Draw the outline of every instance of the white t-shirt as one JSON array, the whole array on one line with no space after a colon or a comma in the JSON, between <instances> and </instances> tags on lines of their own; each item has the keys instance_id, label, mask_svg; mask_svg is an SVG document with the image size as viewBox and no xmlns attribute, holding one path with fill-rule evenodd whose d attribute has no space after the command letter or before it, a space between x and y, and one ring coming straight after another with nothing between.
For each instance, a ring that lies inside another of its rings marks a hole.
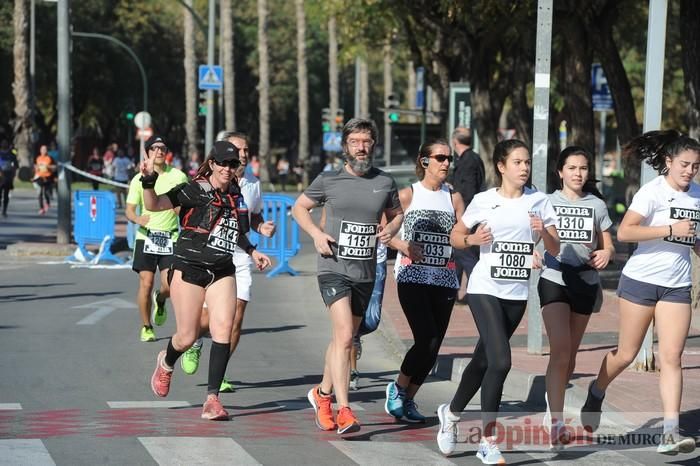
<instances>
[{"instance_id":1,"label":"white t-shirt","mask_svg":"<svg viewBox=\"0 0 700 466\"><path fill-rule=\"evenodd\" d=\"M493 236L493 243L480 246L480 257L468 281L467 294L488 294L502 299L517 300L526 300L528 296L529 278L531 270L534 245L539 239L530 227L530 212L534 213L541 217L545 227L556 226L557 216L547 195L530 188L525 188L522 196L512 199L501 196L496 187L487 191L476 194L463 215L461 220L470 229L477 224L486 223Z\"/></svg>"},{"instance_id":2,"label":"white t-shirt","mask_svg":"<svg viewBox=\"0 0 700 466\"><path fill-rule=\"evenodd\" d=\"M259 180L251 174L245 173L238 181L244 200L248 208L249 216L249 223L253 228L250 219L251 215L261 213L263 206L262 194ZM252 260L248 254L237 245L234 247L233 261L237 268L252 264Z\"/></svg>"},{"instance_id":3,"label":"white t-shirt","mask_svg":"<svg viewBox=\"0 0 700 466\"><path fill-rule=\"evenodd\" d=\"M691 285L691 273L690 252L696 240L668 236L663 238L639 242L638 247L624 266L622 273L632 279L660 286L672 288L682 287ZM687 192L677 191L671 188L664 176L659 176L640 188L634 197L629 209L643 216L641 226L654 226L669 225L677 222L681 219L689 218L695 220L696 228L700 222L700 186L692 181Z\"/></svg>"}]
</instances>

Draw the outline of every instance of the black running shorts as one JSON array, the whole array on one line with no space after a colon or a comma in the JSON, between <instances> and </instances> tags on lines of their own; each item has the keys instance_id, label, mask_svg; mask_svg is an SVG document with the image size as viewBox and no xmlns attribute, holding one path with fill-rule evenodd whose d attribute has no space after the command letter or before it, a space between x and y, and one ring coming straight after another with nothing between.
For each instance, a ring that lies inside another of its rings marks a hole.
<instances>
[{"instance_id":1,"label":"black running shorts","mask_svg":"<svg viewBox=\"0 0 700 466\"><path fill-rule=\"evenodd\" d=\"M145 253L143 251L145 241L143 239L135 240L132 268L135 272L147 271L155 273L156 269L163 271L170 268L170 267L173 262L173 255L161 255Z\"/></svg>"},{"instance_id":2,"label":"black running shorts","mask_svg":"<svg viewBox=\"0 0 700 466\"><path fill-rule=\"evenodd\" d=\"M352 315L362 317L365 313L371 298L374 286L374 282L355 282L344 276L337 274L324 274L318 276L319 288L324 302L329 309L331 304L346 296L350 297Z\"/></svg>"}]
</instances>

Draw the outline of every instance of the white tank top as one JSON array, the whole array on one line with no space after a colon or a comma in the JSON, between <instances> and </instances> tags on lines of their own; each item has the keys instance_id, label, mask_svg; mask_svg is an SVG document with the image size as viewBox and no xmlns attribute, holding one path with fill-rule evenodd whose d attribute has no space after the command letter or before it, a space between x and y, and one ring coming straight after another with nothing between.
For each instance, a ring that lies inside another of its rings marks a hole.
<instances>
[{"instance_id":1,"label":"white tank top","mask_svg":"<svg viewBox=\"0 0 700 466\"><path fill-rule=\"evenodd\" d=\"M404 220L400 231L401 239L407 241L412 240L423 245L423 259L419 262L414 262L399 251L395 262L394 273L397 282L424 284L453 288L459 288L449 239L451 231L456 221L456 217L449 187L444 183L438 191L427 190L420 181L412 185L413 194L411 203L404 213Z\"/></svg>"}]
</instances>

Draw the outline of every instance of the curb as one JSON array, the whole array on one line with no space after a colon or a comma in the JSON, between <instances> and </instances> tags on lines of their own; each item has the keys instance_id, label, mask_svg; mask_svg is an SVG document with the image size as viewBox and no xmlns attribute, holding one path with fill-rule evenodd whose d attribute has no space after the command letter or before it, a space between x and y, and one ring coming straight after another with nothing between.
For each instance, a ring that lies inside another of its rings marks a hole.
<instances>
[{"instance_id":1,"label":"curb","mask_svg":"<svg viewBox=\"0 0 700 466\"><path fill-rule=\"evenodd\" d=\"M70 256L75 250L78 245L71 244L41 243L37 242L18 242L7 246L5 250L5 254L12 257L35 256L62 257Z\"/></svg>"}]
</instances>

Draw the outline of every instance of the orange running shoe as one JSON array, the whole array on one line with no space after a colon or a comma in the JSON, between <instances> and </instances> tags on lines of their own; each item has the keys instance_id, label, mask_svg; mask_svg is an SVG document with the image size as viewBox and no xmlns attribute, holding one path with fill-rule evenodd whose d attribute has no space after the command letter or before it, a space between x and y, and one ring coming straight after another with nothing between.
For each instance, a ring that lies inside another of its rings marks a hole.
<instances>
[{"instance_id":1,"label":"orange running shoe","mask_svg":"<svg viewBox=\"0 0 700 466\"><path fill-rule=\"evenodd\" d=\"M166 351L162 350L157 357L157 364L151 379L151 386L153 393L160 397L166 397L169 391L173 369L167 370L165 367L165 361Z\"/></svg>"},{"instance_id":2,"label":"orange running shoe","mask_svg":"<svg viewBox=\"0 0 700 466\"><path fill-rule=\"evenodd\" d=\"M224 409L219 400L218 396L213 394L209 394L203 406L203 410L201 415L202 419L213 420L229 420L229 416L228 412Z\"/></svg>"},{"instance_id":3,"label":"orange running shoe","mask_svg":"<svg viewBox=\"0 0 700 466\"><path fill-rule=\"evenodd\" d=\"M333 412L331 407L332 395L325 396L321 396L319 392L320 385L309 390L307 397L315 412L315 421L317 425L321 430L328 431L332 430L336 428L336 424L333 416Z\"/></svg>"},{"instance_id":4,"label":"orange running shoe","mask_svg":"<svg viewBox=\"0 0 700 466\"><path fill-rule=\"evenodd\" d=\"M344 406L339 409L337 417L337 422L338 426L337 431L338 434L351 433L356 432L360 430L360 426L359 422L350 408L346 406Z\"/></svg>"}]
</instances>

